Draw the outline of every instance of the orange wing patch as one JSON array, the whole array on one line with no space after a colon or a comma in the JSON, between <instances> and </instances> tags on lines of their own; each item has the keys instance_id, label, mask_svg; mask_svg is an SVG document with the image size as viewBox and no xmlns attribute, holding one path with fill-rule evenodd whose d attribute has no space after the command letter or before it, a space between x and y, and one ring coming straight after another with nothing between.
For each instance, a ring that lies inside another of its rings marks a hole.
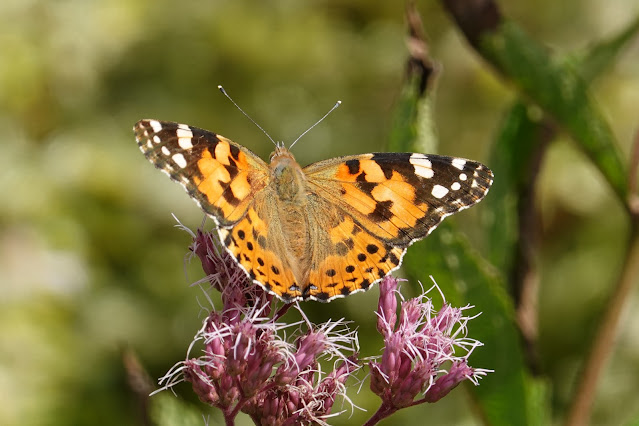
<instances>
[{"instance_id":1,"label":"orange wing patch","mask_svg":"<svg viewBox=\"0 0 639 426\"><path fill-rule=\"evenodd\" d=\"M386 240L402 239L408 230L415 227L422 218L426 216L428 205L421 203L415 204L415 188L402 180L401 175L395 173L394 179L368 186L356 183L341 182L342 198L345 203L351 206L359 214L355 215L361 225L365 228Z\"/></svg>"},{"instance_id":2,"label":"orange wing patch","mask_svg":"<svg viewBox=\"0 0 639 426\"><path fill-rule=\"evenodd\" d=\"M215 157L208 149L204 149L201 154L201 158L197 161L198 175L193 175L193 181L198 189L206 198L209 204L217 208L216 212L228 222L236 222L244 216L248 205L252 200L250 196L254 190L250 184L251 170L245 154L241 151L236 151L235 156L231 154L229 141L224 138L220 138L220 142L215 147Z\"/></svg>"},{"instance_id":3,"label":"orange wing patch","mask_svg":"<svg viewBox=\"0 0 639 426\"><path fill-rule=\"evenodd\" d=\"M413 179L399 171L390 169L384 164L372 159L374 154L368 154L356 159L345 161L331 171L329 167L317 174L325 175L311 182L321 188L320 193L332 203L337 205L354 217L357 222L370 233L385 241L393 242L392 245L409 243L414 237L416 228L420 227L422 219L426 217L430 207L419 199L418 190Z\"/></svg>"}]
</instances>

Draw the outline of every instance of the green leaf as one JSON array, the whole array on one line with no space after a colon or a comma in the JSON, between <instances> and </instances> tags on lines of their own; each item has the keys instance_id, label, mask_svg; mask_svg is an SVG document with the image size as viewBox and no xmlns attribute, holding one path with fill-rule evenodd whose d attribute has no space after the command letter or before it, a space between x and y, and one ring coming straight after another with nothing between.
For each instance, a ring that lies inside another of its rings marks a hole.
<instances>
[{"instance_id":1,"label":"green leaf","mask_svg":"<svg viewBox=\"0 0 639 426\"><path fill-rule=\"evenodd\" d=\"M431 98L428 91L422 94L419 89L420 77L415 76L402 87L394 115L394 120L388 144L388 150L394 152L411 152L432 153L437 152L437 145L431 111Z\"/></svg>"},{"instance_id":2,"label":"green leaf","mask_svg":"<svg viewBox=\"0 0 639 426\"><path fill-rule=\"evenodd\" d=\"M517 101L504 117L489 163L496 176L494 183L485 201L481 212L488 239L488 258L494 266L508 277L516 256L516 247L520 238L519 229L520 209L528 190L536 163L535 159L539 156L543 147L540 141L544 136L546 128L531 116L531 107Z\"/></svg>"},{"instance_id":3,"label":"green leaf","mask_svg":"<svg viewBox=\"0 0 639 426\"><path fill-rule=\"evenodd\" d=\"M551 136L547 121L542 119L543 113L536 108L526 104L518 100L504 116L489 163L497 178L483 206L482 211L488 233L489 260L500 270L508 275L513 265L513 258L519 238L518 232L519 210L522 206L522 198L527 196L532 174L536 165L535 160L544 148L543 141ZM568 57L573 68L578 70L586 82L590 82L612 66L622 51L636 35L639 30L639 17L617 34L608 39L591 45L587 50Z\"/></svg>"},{"instance_id":4,"label":"green leaf","mask_svg":"<svg viewBox=\"0 0 639 426\"><path fill-rule=\"evenodd\" d=\"M589 93L586 82L568 62L553 56L541 45L532 39L513 22L505 21L494 31L482 35L479 49L480 53L512 81L527 98L538 105L575 139L599 169L620 198L624 203L628 194L628 186L625 169L612 131Z\"/></svg>"},{"instance_id":5,"label":"green leaf","mask_svg":"<svg viewBox=\"0 0 639 426\"><path fill-rule=\"evenodd\" d=\"M633 41L639 31L639 16L617 34L608 39L597 42L589 46L585 50L569 56L569 62L573 63L573 68L578 70L582 78L588 82L592 81L613 65L622 51Z\"/></svg>"}]
</instances>

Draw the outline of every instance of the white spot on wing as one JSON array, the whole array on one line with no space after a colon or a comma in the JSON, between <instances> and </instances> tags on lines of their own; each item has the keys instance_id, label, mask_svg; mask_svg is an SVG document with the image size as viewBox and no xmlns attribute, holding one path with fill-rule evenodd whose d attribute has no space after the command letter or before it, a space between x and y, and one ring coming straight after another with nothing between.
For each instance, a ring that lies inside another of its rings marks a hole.
<instances>
[{"instance_id":1,"label":"white spot on wing","mask_svg":"<svg viewBox=\"0 0 639 426\"><path fill-rule=\"evenodd\" d=\"M192 148L193 146L191 141L191 137L179 137L178 142L178 144L182 149L187 150ZM178 137L180 133L178 128Z\"/></svg>"},{"instance_id":2,"label":"white spot on wing","mask_svg":"<svg viewBox=\"0 0 639 426\"><path fill-rule=\"evenodd\" d=\"M157 133L161 131L162 130L162 126L160 122L155 120L149 120L149 124L155 133Z\"/></svg>"},{"instance_id":3,"label":"white spot on wing","mask_svg":"<svg viewBox=\"0 0 639 426\"><path fill-rule=\"evenodd\" d=\"M176 133L177 137L180 138L191 138L194 136L193 135L192 131L188 128L184 128L180 126L180 127L177 128Z\"/></svg>"},{"instance_id":4,"label":"white spot on wing","mask_svg":"<svg viewBox=\"0 0 639 426\"><path fill-rule=\"evenodd\" d=\"M459 176L459 179L462 181L466 181L467 179L467 175L465 173L461 173Z\"/></svg>"},{"instance_id":5,"label":"white spot on wing","mask_svg":"<svg viewBox=\"0 0 639 426\"><path fill-rule=\"evenodd\" d=\"M434 186L431 193L435 197L439 199L443 198L449 191L448 189L443 186L439 185L434 185Z\"/></svg>"},{"instance_id":6,"label":"white spot on wing","mask_svg":"<svg viewBox=\"0 0 639 426\"><path fill-rule=\"evenodd\" d=\"M466 160L459 158L454 158L452 161L452 165L462 171L466 163Z\"/></svg>"},{"instance_id":7,"label":"white spot on wing","mask_svg":"<svg viewBox=\"0 0 639 426\"><path fill-rule=\"evenodd\" d=\"M414 167L415 173L416 174L421 177L429 179L433 177L434 175L431 162L425 155L421 154L412 154L409 160Z\"/></svg>"},{"instance_id":8,"label":"white spot on wing","mask_svg":"<svg viewBox=\"0 0 639 426\"><path fill-rule=\"evenodd\" d=\"M451 185L451 189L455 191L459 190L461 187L460 183L459 182L455 182Z\"/></svg>"},{"instance_id":9,"label":"white spot on wing","mask_svg":"<svg viewBox=\"0 0 639 426\"><path fill-rule=\"evenodd\" d=\"M162 146L161 151L164 155L169 156L170 156L171 152L170 151L166 146Z\"/></svg>"},{"instance_id":10,"label":"white spot on wing","mask_svg":"<svg viewBox=\"0 0 639 426\"><path fill-rule=\"evenodd\" d=\"M153 142L156 142L154 143L159 144L161 141L160 137L156 135L154 135L153 138Z\"/></svg>"},{"instance_id":11,"label":"white spot on wing","mask_svg":"<svg viewBox=\"0 0 639 426\"><path fill-rule=\"evenodd\" d=\"M172 156L173 161L181 168L185 168L187 165L186 159L185 158L181 153L177 153Z\"/></svg>"}]
</instances>

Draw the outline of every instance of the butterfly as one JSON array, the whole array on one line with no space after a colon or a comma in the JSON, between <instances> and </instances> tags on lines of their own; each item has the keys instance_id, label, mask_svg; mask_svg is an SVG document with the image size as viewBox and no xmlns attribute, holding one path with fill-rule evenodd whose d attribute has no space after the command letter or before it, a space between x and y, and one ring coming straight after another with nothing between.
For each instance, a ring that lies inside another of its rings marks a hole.
<instances>
[{"instance_id":1,"label":"butterfly","mask_svg":"<svg viewBox=\"0 0 639 426\"><path fill-rule=\"evenodd\" d=\"M431 233L445 217L476 204L485 197L493 181L493 172L479 162L453 157L415 153L371 153L334 158L314 163L302 168L283 144L277 144L268 164L247 148L215 133L183 124L148 119L139 121L134 128L138 145L148 160L185 188L192 199L214 220L221 242L250 279L286 302L309 299L327 301L367 289L400 266L407 247Z\"/></svg>"}]
</instances>

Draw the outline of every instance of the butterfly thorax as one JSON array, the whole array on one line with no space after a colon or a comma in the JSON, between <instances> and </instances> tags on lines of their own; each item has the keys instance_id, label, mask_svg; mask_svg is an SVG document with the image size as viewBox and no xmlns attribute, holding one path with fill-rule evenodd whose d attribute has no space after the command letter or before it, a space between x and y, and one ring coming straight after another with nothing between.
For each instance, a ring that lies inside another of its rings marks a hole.
<instances>
[{"instance_id":1,"label":"butterfly thorax","mask_svg":"<svg viewBox=\"0 0 639 426\"><path fill-rule=\"evenodd\" d=\"M306 178L301 168L292 155L286 148L278 147L275 152L271 155L271 162L270 167L272 175L272 180L276 189L280 201L298 204L304 204L306 200Z\"/></svg>"}]
</instances>

